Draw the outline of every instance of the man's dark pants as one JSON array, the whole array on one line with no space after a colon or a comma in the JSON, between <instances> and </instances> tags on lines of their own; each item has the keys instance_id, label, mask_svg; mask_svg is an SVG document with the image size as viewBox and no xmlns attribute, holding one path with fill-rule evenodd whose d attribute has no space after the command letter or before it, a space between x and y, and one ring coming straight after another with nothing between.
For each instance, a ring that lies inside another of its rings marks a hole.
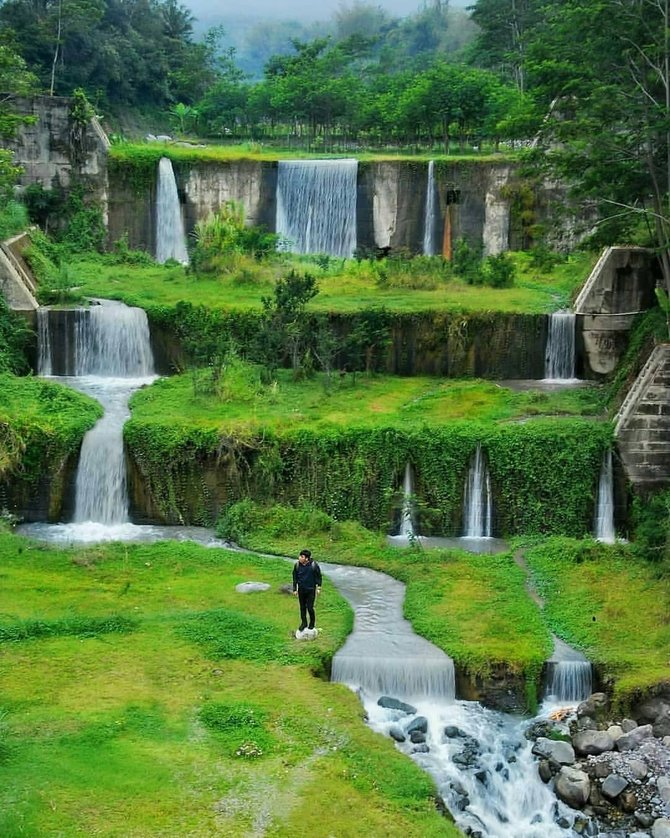
<instances>
[{"instance_id":1,"label":"man's dark pants","mask_svg":"<svg viewBox=\"0 0 670 838\"><path fill-rule=\"evenodd\" d=\"M299 629L301 631L307 627L313 630L315 623L315 616L314 605L316 593L316 589L310 589L298 588L298 596L300 608L301 621ZM307 623L307 614L309 614L309 626Z\"/></svg>"}]
</instances>

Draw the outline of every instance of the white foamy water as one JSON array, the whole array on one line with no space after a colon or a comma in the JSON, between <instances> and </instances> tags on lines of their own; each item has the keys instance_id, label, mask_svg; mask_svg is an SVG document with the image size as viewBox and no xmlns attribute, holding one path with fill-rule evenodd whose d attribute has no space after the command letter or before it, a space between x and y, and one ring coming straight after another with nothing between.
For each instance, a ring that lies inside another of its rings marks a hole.
<instances>
[{"instance_id":1,"label":"white foamy water","mask_svg":"<svg viewBox=\"0 0 670 838\"><path fill-rule=\"evenodd\" d=\"M594 521L594 535L597 540L606 543L615 543L616 537L614 518L614 488L613 471L612 450L608 449L604 454L600 471L596 507Z\"/></svg>"},{"instance_id":2,"label":"white foamy water","mask_svg":"<svg viewBox=\"0 0 670 838\"><path fill-rule=\"evenodd\" d=\"M469 469L464 491L464 530L463 537L468 539L489 538L492 534L492 496L490 475L482 447L479 443Z\"/></svg>"},{"instance_id":3,"label":"white foamy water","mask_svg":"<svg viewBox=\"0 0 670 838\"><path fill-rule=\"evenodd\" d=\"M544 381L576 382L575 371L576 352L575 341L576 315L570 311L559 311L549 315L548 333L545 354L545 368Z\"/></svg>"},{"instance_id":4,"label":"white foamy water","mask_svg":"<svg viewBox=\"0 0 670 838\"><path fill-rule=\"evenodd\" d=\"M185 230L174 172L171 161L164 157L159 160L156 193L156 207L155 211L156 231L156 259L160 264L172 259L183 264L188 264L189 260L186 244Z\"/></svg>"}]
</instances>

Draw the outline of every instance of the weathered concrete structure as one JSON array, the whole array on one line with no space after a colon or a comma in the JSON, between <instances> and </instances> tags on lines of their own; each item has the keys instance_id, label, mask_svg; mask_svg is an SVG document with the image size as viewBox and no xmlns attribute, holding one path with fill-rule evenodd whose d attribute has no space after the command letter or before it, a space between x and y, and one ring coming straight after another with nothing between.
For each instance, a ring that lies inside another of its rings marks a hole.
<instances>
[{"instance_id":1,"label":"weathered concrete structure","mask_svg":"<svg viewBox=\"0 0 670 838\"><path fill-rule=\"evenodd\" d=\"M26 313L30 318L39 306L36 297L37 290L33 275L23 260L23 252L30 243L29 237L25 233L0 243L0 291L11 309Z\"/></svg>"},{"instance_id":2,"label":"weathered concrete structure","mask_svg":"<svg viewBox=\"0 0 670 838\"><path fill-rule=\"evenodd\" d=\"M666 343L656 346L625 399L616 418L615 433L619 450L627 477L637 489L649 490L670 484L670 344Z\"/></svg>"},{"instance_id":3,"label":"weathered concrete structure","mask_svg":"<svg viewBox=\"0 0 670 838\"><path fill-rule=\"evenodd\" d=\"M574 308L579 320L586 377L603 377L613 372L625 350L629 331L636 314L655 306L655 287L660 273L657 259L653 251L644 248L626 247L608 247L604 251L576 300Z\"/></svg>"}]
</instances>

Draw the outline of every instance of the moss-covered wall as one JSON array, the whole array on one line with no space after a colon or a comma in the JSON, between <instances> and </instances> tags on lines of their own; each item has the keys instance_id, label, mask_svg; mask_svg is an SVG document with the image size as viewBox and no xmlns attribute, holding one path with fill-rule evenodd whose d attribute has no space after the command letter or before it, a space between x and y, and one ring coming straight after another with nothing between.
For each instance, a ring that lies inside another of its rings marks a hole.
<instances>
[{"instance_id":1,"label":"moss-covered wall","mask_svg":"<svg viewBox=\"0 0 670 838\"><path fill-rule=\"evenodd\" d=\"M210 429L147 425L131 419L124 431L130 463L131 508L134 519L187 524L211 524L222 509L244 498L297 505L308 502L340 520L354 519L373 529L392 530L402 504L402 484L406 462L410 462L414 473L419 531L427 535L460 535L462 524L463 485L472 455L479 442L486 451L492 479L497 534L559 533L581 536L591 531L602 453L611 440L610 426L583 420L545 420L497 425L457 422L440 427L422 427L409 431L386 426L372 430L351 428L244 437L222 436Z\"/></svg>"}]
</instances>

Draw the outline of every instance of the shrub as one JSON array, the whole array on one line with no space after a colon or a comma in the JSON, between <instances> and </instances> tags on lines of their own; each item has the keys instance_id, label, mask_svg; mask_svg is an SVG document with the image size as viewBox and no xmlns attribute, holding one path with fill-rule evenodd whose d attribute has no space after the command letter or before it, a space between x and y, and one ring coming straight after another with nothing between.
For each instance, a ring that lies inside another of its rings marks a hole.
<instances>
[{"instance_id":1,"label":"shrub","mask_svg":"<svg viewBox=\"0 0 670 838\"><path fill-rule=\"evenodd\" d=\"M515 266L508 254L504 253L499 253L501 254L488 256L483 264L482 273L484 284L488 285L495 288L507 288L513 286L515 279Z\"/></svg>"}]
</instances>

